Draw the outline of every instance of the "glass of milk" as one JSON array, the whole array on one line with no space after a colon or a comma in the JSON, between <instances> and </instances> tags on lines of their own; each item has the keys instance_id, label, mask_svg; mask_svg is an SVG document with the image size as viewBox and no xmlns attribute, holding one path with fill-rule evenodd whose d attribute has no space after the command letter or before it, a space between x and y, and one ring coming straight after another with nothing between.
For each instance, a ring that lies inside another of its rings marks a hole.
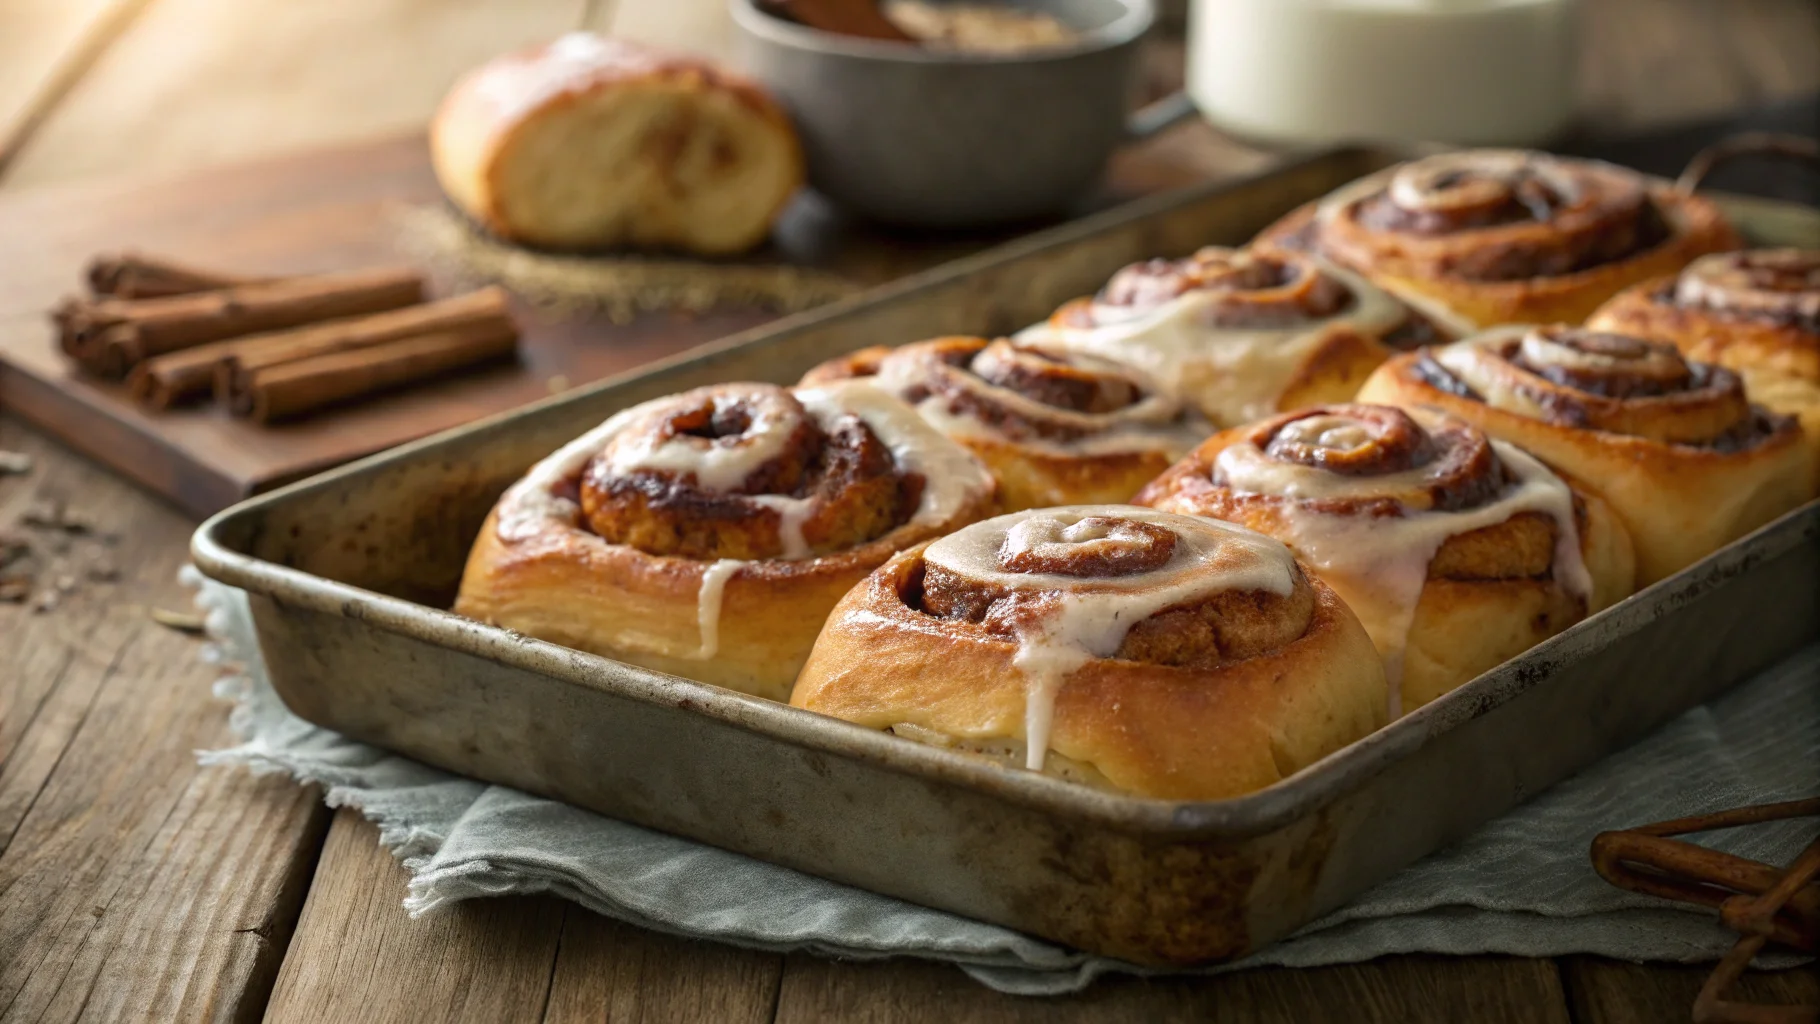
<instances>
[{"instance_id":1,"label":"glass of milk","mask_svg":"<svg viewBox=\"0 0 1820 1024\"><path fill-rule=\"evenodd\" d=\"M1191 0L1187 86L1200 110L1221 129L1261 143L1299 145L1358 140L1428 141L1470 145L1538 145L1561 134L1574 114L1577 70L1577 0Z\"/></svg>"}]
</instances>

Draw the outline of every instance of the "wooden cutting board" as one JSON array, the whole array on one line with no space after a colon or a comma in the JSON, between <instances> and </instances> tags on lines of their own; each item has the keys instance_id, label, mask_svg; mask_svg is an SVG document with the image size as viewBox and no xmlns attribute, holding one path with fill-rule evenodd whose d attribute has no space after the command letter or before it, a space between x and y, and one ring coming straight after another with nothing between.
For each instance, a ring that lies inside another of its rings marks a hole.
<instances>
[{"instance_id":1,"label":"wooden cutting board","mask_svg":"<svg viewBox=\"0 0 1820 1024\"><path fill-rule=\"evenodd\" d=\"M285 424L261 426L230 418L210 404L151 414L132 403L123 386L79 375L58 352L45 313L60 296L77 290L85 262L97 252L133 248L246 274L284 274L409 262L401 250L398 213L441 203L421 135L310 152L147 183L104 182L21 193L0 198L0 404L197 515L207 515L254 493L386 448L545 397L555 386L584 384L764 322L777 314L761 309L730 309L701 314L649 314L619 325L602 318L558 318L519 302L523 352L519 363L455 377ZM757 259L822 267L858 285L875 284L1004 239L1005 235L958 238L885 237L845 223L814 203L798 202L779 229L780 243Z\"/></svg>"}]
</instances>

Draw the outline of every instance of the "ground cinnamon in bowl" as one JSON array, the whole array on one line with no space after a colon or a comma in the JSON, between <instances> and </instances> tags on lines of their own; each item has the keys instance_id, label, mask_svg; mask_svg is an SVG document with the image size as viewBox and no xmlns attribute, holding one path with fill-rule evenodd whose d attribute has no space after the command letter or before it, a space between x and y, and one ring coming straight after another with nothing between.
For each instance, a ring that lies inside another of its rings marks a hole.
<instances>
[{"instance_id":1,"label":"ground cinnamon in bowl","mask_svg":"<svg viewBox=\"0 0 1820 1024\"><path fill-rule=\"evenodd\" d=\"M1079 34L1062 21L1047 13L1008 6L967 3L935 3L928 0L891 0L883 6L885 17L926 47L985 54L1007 54L1068 45L1079 39Z\"/></svg>"}]
</instances>

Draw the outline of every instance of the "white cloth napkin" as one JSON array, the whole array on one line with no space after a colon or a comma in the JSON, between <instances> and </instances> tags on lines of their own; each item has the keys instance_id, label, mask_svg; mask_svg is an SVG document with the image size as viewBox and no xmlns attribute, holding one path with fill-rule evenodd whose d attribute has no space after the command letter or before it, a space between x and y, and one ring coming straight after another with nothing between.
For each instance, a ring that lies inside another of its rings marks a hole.
<instances>
[{"instance_id":1,"label":"white cloth napkin","mask_svg":"<svg viewBox=\"0 0 1820 1024\"><path fill-rule=\"evenodd\" d=\"M518 792L442 772L307 723L286 710L266 678L243 593L187 572L214 639L205 656L235 669L216 689L236 704L231 721L244 743L201 755L204 764L236 764L324 785L329 805L357 807L381 828L381 840L412 873L404 906L414 916L475 896L551 892L605 915L664 932L777 951L804 949L832 956L862 958L904 955L951 961L994 989L1024 995L1078 991L1103 971L1150 973L1142 967L1066 949L1008 929L903 902ZM1816 643L1710 705L1689 712L1644 741L1554 788L1451 848L1436 853L1287 939L1221 971L1259 965L1306 966L1359 961L1394 953L1554 955L1589 953L1631 960L1700 961L1720 956L1735 939L1706 912L1614 889L1596 876L1587 857L1590 840L1599 831L1753 803L1803 798L1820 792L1820 645ZM1810 839L1816 826L1810 818L1712 834L1704 840L1714 847L1770 863L1787 864ZM1780 954L1759 963L1787 967L1800 959Z\"/></svg>"}]
</instances>

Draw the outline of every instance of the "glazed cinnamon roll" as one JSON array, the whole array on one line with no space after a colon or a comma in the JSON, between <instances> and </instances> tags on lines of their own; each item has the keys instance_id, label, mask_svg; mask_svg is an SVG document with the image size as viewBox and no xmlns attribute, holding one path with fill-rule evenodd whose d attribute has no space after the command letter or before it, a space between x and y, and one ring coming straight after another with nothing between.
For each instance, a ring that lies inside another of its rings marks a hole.
<instances>
[{"instance_id":1,"label":"glazed cinnamon roll","mask_svg":"<svg viewBox=\"0 0 1820 1024\"><path fill-rule=\"evenodd\" d=\"M1263 247L1316 252L1358 272L1459 332L1503 323L1580 322L1603 301L1632 283L1678 270L1699 255L1738 247L1742 243L1713 203L1615 165L1521 150L1473 150L1426 157L1373 174L1287 216L1258 236Z\"/></svg>"},{"instance_id":2,"label":"glazed cinnamon roll","mask_svg":"<svg viewBox=\"0 0 1820 1024\"><path fill-rule=\"evenodd\" d=\"M1228 426L1292 408L1350 398L1363 379L1396 348L1446 339L1401 303L1351 273L1298 253L1262 254L1244 250L1205 248L1185 260L1151 260L1121 269L1097 296L1068 302L1048 320L1021 333L1018 340L1133 366L1193 404L1217 426Z\"/></svg>"},{"instance_id":3,"label":"glazed cinnamon roll","mask_svg":"<svg viewBox=\"0 0 1820 1024\"><path fill-rule=\"evenodd\" d=\"M1470 421L1491 435L1523 448L1606 500L1627 528L1636 548L1639 587L1656 582L1813 497L1815 468L1810 442L1796 421L1752 405L1738 376L1729 369L1685 360L1671 345L1559 325L1500 328L1447 346L1398 357L1377 370L1361 391L1359 400L1404 406L1430 405Z\"/></svg>"},{"instance_id":4,"label":"glazed cinnamon roll","mask_svg":"<svg viewBox=\"0 0 1820 1024\"><path fill-rule=\"evenodd\" d=\"M996 517L897 556L849 593L830 617L791 697L794 705L897 734L1094 786L1164 799L1202 800L1229 797L1268 786L1385 723L1385 678L1368 636L1330 588L1305 574L1282 543L1235 525L1118 504L1033 510Z\"/></svg>"},{"instance_id":5,"label":"glazed cinnamon roll","mask_svg":"<svg viewBox=\"0 0 1820 1024\"><path fill-rule=\"evenodd\" d=\"M1281 540L1358 615L1382 656L1391 688L1390 718L1419 707L1630 593L1635 572L1630 540L1602 500L1575 491L1537 459L1505 442L1495 441L1464 421L1433 410L1347 404L1298 411L1218 434L1142 491L1138 504L1242 524Z\"/></svg>"},{"instance_id":6,"label":"glazed cinnamon roll","mask_svg":"<svg viewBox=\"0 0 1820 1024\"><path fill-rule=\"evenodd\" d=\"M1820 437L1820 250L1771 249L1709 255L1694 262L1678 276L1637 285L1604 304L1587 323L1592 328L1673 343L1688 359L1723 366L1738 373L1752 399L1773 411L1799 416L1810 437Z\"/></svg>"},{"instance_id":7,"label":"glazed cinnamon roll","mask_svg":"<svg viewBox=\"0 0 1820 1024\"><path fill-rule=\"evenodd\" d=\"M933 430L900 401L866 384L851 382L793 391L766 384L724 384L655 400L621 412L541 462L501 497L473 546L455 607L458 613L556 643L783 701L829 609L858 581L896 552L990 514L996 497L994 480L968 452Z\"/></svg>"},{"instance_id":8,"label":"glazed cinnamon roll","mask_svg":"<svg viewBox=\"0 0 1820 1024\"><path fill-rule=\"evenodd\" d=\"M1122 502L1213 431L1199 414L1162 390L1139 371L1090 356L1049 349L1037 343L950 336L891 349L869 348L814 368L803 383L862 376L914 406L928 422L975 453L999 480L1001 507L1007 511L1067 504Z\"/></svg>"}]
</instances>

